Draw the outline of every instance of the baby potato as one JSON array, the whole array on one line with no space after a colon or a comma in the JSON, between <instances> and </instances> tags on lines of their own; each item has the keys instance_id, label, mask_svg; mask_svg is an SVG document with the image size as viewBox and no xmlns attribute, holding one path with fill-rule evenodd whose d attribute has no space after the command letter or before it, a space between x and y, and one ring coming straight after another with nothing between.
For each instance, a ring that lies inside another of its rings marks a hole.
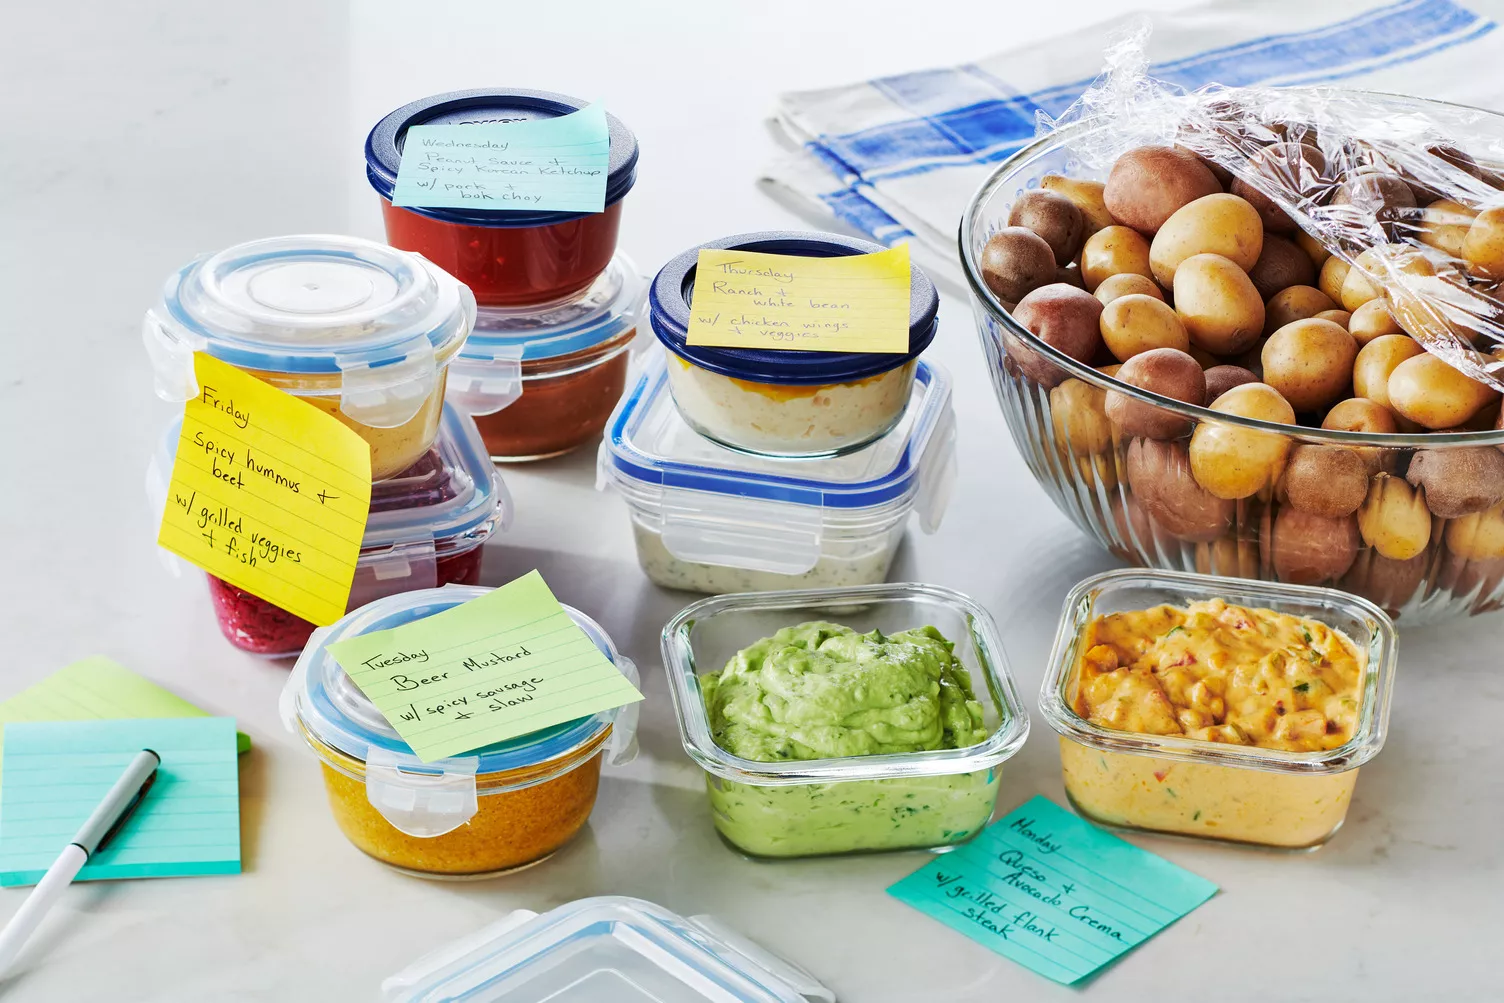
<instances>
[{"instance_id":1,"label":"baby potato","mask_svg":"<svg viewBox=\"0 0 1504 1003\"><path fill-rule=\"evenodd\" d=\"M1155 348L1172 348L1185 352L1190 346L1188 335L1176 311L1159 299L1145 294L1129 294L1112 300L1104 307L1100 319L1100 328L1104 344L1119 361L1125 362L1134 356Z\"/></svg>"},{"instance_id":2,"label":"baby potato","mask_svg":"<svg viewBox=\"0 0 1504 1003\"><path fill-rule=\"evenodd\" d=\"M1466 423L1475 414L1498 397L1497 392L1465 375L1437 356L1423 352L1398 363L1390 374L1387 384L1388 404L1398 415L1429 429L1446 429Z\"/></svg>"},{"instance_id":3,"label":"baby potato","mask_svg":"<svg viewBox=\"0 0 1504 1003\"><path fill-rule=\"evenodd\" d=\"M1338 309L1322 311L1315 315L1315 319L1325 320L1337 324L1345 329L1350 321L1352 314L1346 311Z\"/></svg>"},{"instance_id":4,"label":"baby potato","mask_svg":"<svg viewBox=\"0 0 1504 1003\"><path fill-rule=\"evenodd\" d=\"M1428 560L1424 552L1406 561L1395 561L1385 557L1370 549L1365 549L1358 554L1353 565L1341 581L1340 588L1369 599L1393 615L1413 597L1423 580Z\"/></svg>"},{"instance_id":5,"label":"baby potato","mask_svg":"<svg viewBox=\"0 0 1504 1003\"><path fill-rule=\"evenodd\" d=\"M1361 348L1377 338L1385 335L1404 334L1403 330L1393 317L1384 298L1367 301L1352 312L1347 325L1349 332Z\"/></svg>"},{"instance_id":6,"label":"baby potato","mask_svg":"<svg viewBox=\"0 0 1504 1003\"><path fill-rule=\"evenodd\" d=\"M1024 227L1041 236L1052 249L1057 266L1063 267L1072 262L1084 239L1084 222L1080 209L1070 200L1061 194L1040 189L1023 192L1014 202L1008 218L1008 227Z\"/></svg>"},{"instance_id":7,"label":"baby potato","mask_svg":"<svg viewBox=\"0 0 1504 1003\"><path fill-rule=\"evenodd\" d=\"M1417 240L1440 251L1453 258L1463 258L1463 245L1470 228L1478 212L1454 201L1443 199L1430 203L1422 212L1418 224Z\"/></svg>"},{"instance_id":8,"label":"baby potato","mask_svg":"<svg viewBox=\"0 0 1504 1003\"><path fill-rule=\"evenodd\" d=\"M1375 248L1371 248L1361 253L1346 274L1342 285L1340 298L1342 307L1351 312L1363 304L1383 295L1382 287L1383 273Z\"/></svg>"},{"instance_id":9,"label":"baby potato","mask_svg":"<svg viewBox=\"0 0 1504 1003\"><path fill-rule=\"evenodd\" d=\"M1315 146L1293 141L1281 141L1258 150L1248 161L1249 172L1275 182L1281 190L1294 191L1314 199L1327 189L1329 183L1324 180L1326 163L1324 155ZM1240 179L1233 179L1229 190L1250 202L1258 212L1265 229L1272 233L1293 233L1297 226L1283 210L1254 186Z\"/></svg>"},{"instance_id":10,"label":"baby potato","mask_svg":"<svg viewBox=\"0 0 1504 1003\"><path fill-rule=\"evenodd\" d=\"M1492 560L1504 557L1504 506L1495 506L1482 512L1473 513L1452 521L1446 528L1445 539L1448 549L1459 557L1469 560Z\"/></svg>"},{"instance_id":11,"label":"baby potato","mask_svg":"<svg viewBox=\"0 0 1504 1003\"><path fill-rule=\"evenodd\" d=\"M1324 263L1319 274L1317 284L1319 289L1327 295L1333 302L1334 307L1340 305L1341 301L1342 289L1351 266L1348 262L1335 255L1331 255Z\"/></svg>"},{"instance_id":12,"label":"baby potato","mask_svg":"<svg viewBox=\"0 0 1504 1003\"><path fill-rule=\"evenodd\" d=\"M1330 206L1351 205L1363 215L1372 217L1382 222L1393 219L1399 212L1417 207L1413 192L1403 179L1395 175L1370 169L1351 174L1339 187L1330 200Z\"/></svg>"},{"instance_id":13,"label":"baby potato","mask_svg":"<svg viewBox=\"0 0 1504 1003\"><path fill-rule=\"evenodd\" d=\"M1216 254L1197 254L1185 259L1176 270L1173 290L1175 306L1193 343L1211 353L1222 356L1235 355L1250 346L1261 334L1265 319L1264 301L1247 275L1234 261Z\"/></svg>"},{"instance_id":14,"label":"baby potato","mask_svg":"<svg viewBox=\"0 0 1504 1003\"><path fill-rule=\"evenodd\" d=\"M1280 433L1244 428L1212 421L1202 421L1192 435L1189 453L1191 469L1198 484L1216 497L1231 500L1250 497L1275 484L1283 470L1292 441ZM1295 423L1294 409L1273 388L1260 382L1233 387L1211 404L1211 410L1291 425Z\"/></svg>"},{"instance_id":15,"label":"baby potato","mask_svg":"<svg viewBox=\"0 0 1504 1003\"><path fill-rule=\"evenodd\" d=\"M1363 541L1384 557L1398 561L1408 560L1422 553L1429 544L1431 533L1431 514L1426 505L1423 493L1415 491L1404 480L1379 472L1372 478L1367 496L1357 515L1358 527Z\"/></svg>"},{"instance_id":16,"label":"baby potato","mask_svg":"<svg viewBox=\"0 0 1504 1003\"><path fill-rule=\"evenodd\" d=\"M1294 239L1298 247L1308 255L1318 272L1332 255L1319 240L1303 231L1299 231L1294 234Z\"/></svg>"},{"instance_id":17,"label":"baby potato","mask_svg":"<svg viewBox=\"0 0 1504 1003\"><path fill-rule=\"evenodd\" d=\"M1117 370L1116 378L1132 386L1191 404L1203 405L1206 395L1204 374L1199 364L1185 352L1170 348L1156 348L1134 355ZM1105 414L1127 435L1169 440L1181 437L1190 430L1190 420L1170 410L1137 400L1119 391L1111 390L1106 393Z\"/></svg>"},{"instance_id":18,"label":"baby potato","mask_svg":"<svg viewBox=\"0 0 1504 1003\"><path fill-rule=\"evenodd\" d=\"M1032 291L1020 300L1012 315L1015 320L1046 343L1083 363L1090 363L1101 344L1099 322L1102 306L1098 300L1083 290L1067 284L1055 283ZM1068 375L1063 369L1017 339L1007 342L1008 354L1025 376L1046 387L1055 387Z\"/></svg>"},{"instance_id":19,"label":"baby potato","mask_svg":"<svg viewBox=\"0 0 1504 1003\"><path fill-rule=\"evenodd\" d=\"M1390 375L1402 362L1425 353L1425 349L1407 335L1398 334L1378 336L1360 349L1354 362L1352 374L1355 395L1367 399L1385 408L1392 410L1388 389Z\"/></svg>"},{"instance_id":20,"label":"baby potato","mask_svg":"<svg viewBox=\"0 0 1504 1003\"><path fill-rule=\"evenodd\" d=\"M1112 448L1112 429L1104 410L1104 391L1079 379L1069 378L1049 391L1051 418L1057 443L1066 443L1074 454L1085 455L1105 453Z\"/></svg>"},{"instance_id":21,"label":"baby potato","mask_svg":"<svg viewBox=\"0 0 1504 1003\"><path fill-rule=\"evenodd\" d=\"M1073 262L1068 265L1057 267L1054 282L1075 286L1073 287L1084 289L1084 282L1081 277L1079 266Z\"/></svg>"},{"instance_id":22,"label":"baby potato","mask_svg":"<svg viewBox=\"0 0 1504 1003\"><path fill-rule=\"evenodd\" d=\"M1406 474L1407 483L1424 490L1427 507L1438 518L1453 519L1477 513L1504 501L1504 454L1489 446L1422 449L1413 456Z\"/></svg>"},{"instance_id":23,"label":"baby potato","mask_svg":"<svg viewBox=\"0 0 1504 1003\"><path fill-rule=\"evenodd\" d=\"M1195 542L1207 542L1223 537L1232 526L1236 510L1235 502L1217 498L1202 488L1191 475L1185 444L1135 437L1126 451L1125 468L1128 482L1140 506L1153 525L1160 527L1179 539Z\"/></svg>"},{"instance_id":24,"label":"baby potato","mask_svg":"<svg viewBox=\"0 0 1504 1003\"><path fill-rule=\"evenodd\" d=\"M1119 297L1137 294L1151 296L1164 302L1164 294L1158 284L1148 277L1133 273L1121 273L1114 275L1110 275L1097 286L1094 295L1106 306Z\"/></svg>"},{"instance_id":25,"label":"baby potato","mask_svg":"<svg viewBox=\"0 0 1504 1003\"><path fill-rule=\"evenodd\" d=\"M1104 191L1104 202L1115 221L1145 234L1154 234L1175 211L1198 198L1220 192L1221 186L1211 172L1195 154L1186 150L1160 146L1145 146L1129 150L1120 156L1110 170Z\"/></svg>"},{"instance_id":26,"label":"baby potato","mask_svg":"<svg viewBox=\"0 0 1504 1003\"><path fill-rule=\"evenodd\" d=\"M1247 539L1240 540L1227 537L1206 543L1197 543L1195 551L1195 564L1197 573L1204 574L1257 579L1260 575L1260 560L1259 549L1256 541Z\"/></svg>"},{"instance_id":27,"label":"baby potato","mask_svg":"<svg viewBox=\"0 0 1504 1003\"><path fill-rule=\"evenodd\" d=\"M1126 226L1112 225L1092 234L1084 243L1081 254L1081 271L1086 290L1093 292L1109 276L1120 274L1136 274L1152 279L1149 243L1140 233Z\"/></svg>"},{"instance_id":28,"label":"baby potato","mask_svg":"<svg viewBox=\"0 0 1504 1003\"><path fill-rule=\"evenodd\" d=\"M1040 189L1061 195L1076 205L1083 218L1083 236L1088 236L1105 227L1115 223L1103 200L1104 184L1098 181L1072 178L1051 174L1040 179Z\"/></svg>"},{"instance_id":29,"label":"baby potato","mask_svg":"<svg viewBox=\"0 0 1504 1003\"><path fill-rule=\"evenodd\" d=\"M1342 577L1350 569L1360 548L1360 538L1355 519L1351 516L1328 517L1287 505L1281 506L1273 521L1266 544L1274 572L1280 581L1295 584L1312 585Z\"/></svg>"},{"instance_id":30,"label":"baby potato","mask_svg":"<svg viewBox=\"0 0 1504 1003\"><path fill-rule=\"evenodd\" d=\"M1279 494L1293 507L1318 515L1334 518L1353 514L1363 503L1367 495L1369 474L1366 463L1356 450L1342 446L1315 444L1298 444L1291 452L1279 486Z\"/></svg>"},{"instance_id":31,"label":"baby potato","mask_svg":"<svg viewBox=\"0 0 1504 1003\"><path fill-rule=\"evenodd\" d=\"M1238 196L1219 192L1196 199L1174 212L1156 232L1150 246L1150 262L1154 279L1166 288L1172 287L1176 270L1186 258L1203 253L1218 254L1234 262L1246 273L1259 261L1263 242L1263 231L1258 214L1248 202Z\"/></svg>"},{"instance_id":32,"label":"baby potato","mask_svg":"<svg viewBox=\"0 0 1504 1003\"><path fill-rule=\"evenodd\" d=\"M1460 256L1467 262L1468 271L1474 276L1492 280L1504 279L1504 207L1494 207L1481 211L1470 225L1462 244Z\"/></svg>"},{"instance_id":33,"label":"baby potato","mask_svg":"<svg viewBox=\"0 0 1504 1003\"><path fill-rule=\"evenodd\" d=\"M1345 329L1330 321L1311 318L1293 322L1274 332L1265 344L1262 354L1264 382L1275 389L1299 412L1317 411L1347 396L1358 348L1355 341Z\"/></svg>"},{"instance_id":34,"label":"baby potato","mask_svg":"<svg viewBox=\"0 0 1504 1003\"><path fill-rule=\"evenodd\" d=\"M1280 290L1268 298L1264 334L1269 334L1293 321L1312 317L1321 312L1337 309L1339 305L1325 293L1309 284L1296 284Z\"/></svg>"},{"instance_id":35,"label":"baby potato","mask_svg":"<svg viewBox=\"0 0 1504 1003\"><path fill-rule=\"evenodd\" d=\"M1054 281L1057 267L1053 251L1044 239L1029 229L1017 226L1008 226L991 235L984 247L980 261L984 283L1004 303L1016 304L1029 292Z\"/></svg>"},{"instance_id":36,"label":"baby potato","mask_svg":"<svg viewBox=\"0 0 1504 1003\"><path fill-rule=\"evenodd\" d=\"M1247 369L1237 365L1222 364L1206 368L1204 375L1206 386L1206 402L1210 403L1235 386L1260 382L1258 375Z\"/></svg>"},{"instance_id":37,"label":"baby potato","mask_svg":"<svg viewBox=\"0 0 1504 1003\"><path fill-rule=\"evenodd\" d=\"M1339 402L1330 409L1323 420L1321 427L1325 429L1382 434L1392 434L1398 431L1394 416L1386 407L1374 401L1361 397L1354 397Z\"/></svg>"},{"instance_id":38,"label":"baby potato","mask_svg":"<svg viewBox=\"0 0 1504 1003\"><path fill-rule=\"evenodd\" d=\"M1284 238L1270 235L1264 239L1261 252L1253 267L1249 271L1249 276L1262 297L1268 300L1282 290L1292 287L1310 287L1316 280L1316 270L1305 253L1292 242Z\"/></svg>"}]
</instances>

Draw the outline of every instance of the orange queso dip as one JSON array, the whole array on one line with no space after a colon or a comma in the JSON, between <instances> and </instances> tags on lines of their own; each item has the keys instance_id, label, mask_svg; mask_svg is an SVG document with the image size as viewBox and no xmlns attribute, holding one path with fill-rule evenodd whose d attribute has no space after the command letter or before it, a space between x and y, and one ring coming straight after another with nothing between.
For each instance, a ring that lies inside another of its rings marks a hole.
<instances>
[{"instance_id":1,"label":"orange queso dip","mask_svg":"<svg viewBox=\"0 0 1504 1003\"><path fill-rule=\"evenodd\" d=\"M1083 629L1066 695L1076 715L1104 729L1294 752L1333 751L1352 739L1358 725L1365 656L1351 639L1319 621L1210 599L1181 608L1166 605L1099 616ZM1199 763L1096 750L1062 737L1062 756L1067 792L1085 814L1106 823L1286 847L1317 846L1334 832L1345 816L1357 770L1326 774L1291 774L1213 762Z\"/></svg>"}]
</instances>

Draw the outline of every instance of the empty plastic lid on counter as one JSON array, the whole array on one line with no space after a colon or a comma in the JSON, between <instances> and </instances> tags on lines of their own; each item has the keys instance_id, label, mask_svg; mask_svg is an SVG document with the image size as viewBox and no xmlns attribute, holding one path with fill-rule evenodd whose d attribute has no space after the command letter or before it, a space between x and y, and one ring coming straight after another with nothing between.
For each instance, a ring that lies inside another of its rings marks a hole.
<instances>
[{"instance_id":1,"label":"empty plastic lid on counter","mask_svg":"<svg viewBox=\"0 0 1504 1003\"><path fill-rule=\"evenodd\" d=\"M634 757L638 706L632 704L544 729L455 757L424 764L326 649L340 640L421 620L488 593L490 588L448 586L399 594L376 601L315 632L293 670L280 698L280 715L289 732L301 737L320 759L331 810L341 831L359 850L402 871L424 877L481 877L499 874L537 863L567 843L587 821L595 802L602 759L621 764ZM583 613L565 605L568 615L635 686L640 682L635 663L619 652L602 628Z\"/></svg>"},{"instance_id":2,"label":"empty plastic lid on counter","mask_svg":"<svg viewBox=\"0 0 1504 1003\"><path fill-rule=\"evenodd\" d=\"M373 486L370 511L349 599L350 610L397 592L454 584L479 585L484 543L494 534L509 529L513 512L512 499L488 457L474 422L454 408L445 406L435 443L411 468ZM209 587L221 631L234 647L266 657L297 656L315 628L313 624L211 575ZM172 421L148 467L147 486L149 514L159 520L165 501L182 422ZM165 550L160 553L175 572L181 569L181 561Z\"/></svg>"},{"instance_id":3,"label":"empty plastic lid on counter","mask_svg":"<svg viewBox=\"0 0 1504 1003\"><path fill-rule=\"evenodd\" d=\"M632 131L608 113L609 153L604 212L594 213L540 210L394 206L391 201L408 128L415 125L454 125L527 121L559 117L582 109L589 103L567 95L538 90L486 88L451 92L423 98L390 112L372 128L365 145L368 181L381 198L387 237L393 245L422 253L469 286L482 305L521 306L553 302L581 293L607 268L617 246L622 202L635 183L639 148Z\"/></svg>"},{"instance_id":4,"label":"empty plastic lid on counter","mask_svg":"<svg viewBox=\"0 0 1504 1003\"><path fill-rule=\"evenodd\" d=\"M407 469L430 447L438 426L447 368L474 326L475 302L468 288L419 255L354 237L306 235L252 241L196 260L168 277L160 302L146 313L142 333L155 370L157 395L176 403L198 396L193 353L206 352L334 415L370 443L372 475L378 481Z\"/></svg>"},{"instance_id":5,"label":"empty plastic lid on counter","mask_svg":"<svg viewBox=\"0 0 1504 1003\"><path fill-rule=\"evenodd\" d=\"M815 258L845 257L885 251L882 245L842 235L815 232L767 231L720 238L689 249L668 262L655 277L649 294L652 331L669 352L669 388L686 421L703 435L732 447L768 456L803 457L836 455L858 449L890 431L899 421L908 402L916 360L936 337L939 298L932 282L917 265L910 268L909 340L905 353L839 352L735 348L689 345L688 338L698 259L701 249L730 250Z\"/></svg>"},{"instance_id":6,"label":"empty plastic lid on counter","mask_svg":"<svg viewBox=\"0 0 1504 1003\"><path fill-rule=\"evenodd\" d=\"M758 456L722 447L700 435L686 423L669 394L665 359L655 351L610 420L599 456L598 487L612 486L627 502L641 565L650 578L663 586L715 593L820 586L872 584L884 581L912 511L917 512L922 530L933 533L943 516L955 475L955 426L949 374L938 364L919 360L908 407L892 431L864 449L838 457L799 460Z\"/></svg>"},{"instance_id":7,"label":"empty plastic lid on counter","mask_svg":"<svg viewBox=\"0 0 1504 1003\"><path fill-rule=\"evenodd\" d=\"M834 1003L835 995L813 976L710 916L683 917L649 901L619 896L603 896L572 901L542 914L521 909L465 938L431 952L382 984L383 998L388 1003L525 1003L566 999L575 1003Z\"/></svg>"},{"instance_id":8,"label":"empty plastic lid on counter","mask_svg":"<svg viewBox=\"0 0 1504 1003\"><path fill-rule=\"evenodd\" d=\"M492 458L500 462L540 459L565 453L598 437L623 391L646 293L646 280L624 254L617 254L610 266L580 298L545 308L480 307L472 334L449 368L448 401L472 412Z\"/></svg>"}]
</instances>

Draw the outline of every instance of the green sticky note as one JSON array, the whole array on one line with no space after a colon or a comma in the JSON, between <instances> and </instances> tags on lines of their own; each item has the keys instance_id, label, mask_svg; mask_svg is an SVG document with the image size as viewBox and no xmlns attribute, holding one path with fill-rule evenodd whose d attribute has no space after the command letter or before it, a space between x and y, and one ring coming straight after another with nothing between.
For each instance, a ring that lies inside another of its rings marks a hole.
<instances>
[{"instance_id":1,"label":"green sticky note","mask_svg":"<svg viewBox=\"0 0 1504 1003\"><path fill-rule=\"evenodd\" d=\"M205 717L206 712L105 657L91 656L68 665L18 694L0 703L0 726L11 722L137 718ZM250 738L237 732L237 748L241 753L250 750Z\"/></svg>"},{"instance_id":2,"label":"green sticky note","mask_svg":"<svg viewBox=\"0 0 1504 1003\"><path fill-rule=\"evenodd\" d=\"M35 884L77 832L139 751L149 747L162 758L155 780L121 830L91 857L76 880L87 880L239 873L240 865L239 788L234 719L201 716L155 719L13 722L7 726L5 757L0 770L0 886Z\"/></svg>"},{"instance_id":3,"label":"green sticky note","mask_svg":"<svg viewBox=\"0 0 1504 1003\"><path fill-rule=\"evenodd\" d=\"M536 570L483 596L421 620L330 644L327 650L425 763L445 758L643 699L637 690L568 615Z\"/></svg>"},{"instance_id":4,"label":"green sticky note","mask_svg":"<svg viewBox=\"0 0 1504 1003\"><path fill-rule=\"evenodd\" d=\"M940 857L887 889L890 894L1002 955L1062 984L1074 984L1138 945L1210 898L1218 890L1214 884L1097 828L1038 795L962 846Z\"/></svg>"},{"instance_id":5,"label":"green sticky note","mask_svg":"<svg viewBox=\"0 0 1504 1003\"><path fill-rule=\"evenodd\" d=\"M428 125L413 125L406 130L391 202L397 206L536 211L603 212L609 168L609 130L603 106L594 103L578 111L558 117L514 122Z\"/></svg>"}]
</instances>

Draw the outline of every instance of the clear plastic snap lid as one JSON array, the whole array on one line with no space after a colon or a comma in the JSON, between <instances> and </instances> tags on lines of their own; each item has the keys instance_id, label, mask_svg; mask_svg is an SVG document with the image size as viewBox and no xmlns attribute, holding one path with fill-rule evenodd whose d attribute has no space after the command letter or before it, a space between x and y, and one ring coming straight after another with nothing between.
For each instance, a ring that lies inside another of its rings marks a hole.
<instances>
[{"instance_id":1,"label":"clear plastic snap lid","mask_svg":"<svg viewBox=\"0 0 1504 1003\"><path fill-rule=\"evenodd\" d=\"M550 307L479 307L472 333L450 366L446 398L474 414L489 414L502 409L523 393L523 363L560 359L604 346L635 330L642 316L648 281L625 254L617 253L604 273L580 296ZM602 358L581 359L581 364L598 364ZM628 348L627 340L622 340L620 351Z\"/></svg>"},{"instance_id":2,"label":"clear plastic snap lid","mask_svg":"<svg viewBox=\"0 0 1504 1003\"><path fill-rule=\"evenodd\" d=\"M834 1003L835 995L813 976L710 916L686 918L648 901L619 896L604 896L573 901L541 915L521 909L465 938L430 953L382 983L383 999L389 1003L539 1003L568 1000L572 1003Z\"/></svg>"},{"instance_id":3,"label":"clear plastic snap lid","mask_svg":"<svg viewBox=\"0 0 1504 1003\"><path fill-rule=\"evenodd\" d=\"M247 242L192 262L168 278L160 302L146 313L142 334L155 368L157 395L171 401L186 401L198 393L191 357L198 350L247 370L304 378L294 393L340 396L343 413L373 427L396 427L411 419L436 386L437 374L465 340L475 320L475 300L469 289L419 255L350 236L299 235Z\"/></svg>"},{"instance_id":4,"label":"clear plastic snap lid","mask_svg":"<svg viewBox=\"0 0 1504 1003\"><path fill-rule=\"evenodd\" d=\"M424 763L326 650L328 645L347 638L399 626L431 616L490 592L489 587L453 586L405 592L377 600L312 633L279 698L281 720L292 734L306 733L307 739L364 764L363 777L371 804L398 830L420 838L441 835L465 823L478 810L476 778L536 766L564 756L599 737L609 727L613 729L607 747L607 762L624 763L635 754L637 704L602 712L478 749L464 756ZM571 618L634 685L641 684L635 664L617 650L602 628L582 612L564 606Z\"/></svg>"},{"instance_id":5,"label":"clear plastic snap lid","mask_svg":"<svg viewBox=\"0 0 1504 1003\"><path fill-rule=\"evenodd\" d=\"M762 457L725 448L698 434L685 422L671 398L663 352L656 350L610 419L599 456L597 487L613 486L635 507L662 521L664 546L679 560L789 574L802 573L817 564L825 534L833 523L852 530L860 524L896 520L911 510L919 512L921 529L933 533L942 518L955 477L955 420L951 405L951 377L939 364L919 359L909 406L893 430L869 446L842 456L819 458Z\"/></svg>"},{"instance_id":6,"label":"clear plastic snap lid","mask_svg":"<svg viewBox=\"0 0 1504 1003\"><path fill-rule=\"evenodd\" d=\"M494 533L509 528L513 511L512 500L493 464L473 420L446 404L433 447L411 467L396 476L373 484L370 509L352 591L352 608L396 591L430 588L437 584L436 560L480 546ZM149 516L157 520L164 506L182 422L177 418L169 424L148 467L146 489ZM165 551L161 553L175 571L180 568L179 559Z\"/></svg>"}]
</instances>

